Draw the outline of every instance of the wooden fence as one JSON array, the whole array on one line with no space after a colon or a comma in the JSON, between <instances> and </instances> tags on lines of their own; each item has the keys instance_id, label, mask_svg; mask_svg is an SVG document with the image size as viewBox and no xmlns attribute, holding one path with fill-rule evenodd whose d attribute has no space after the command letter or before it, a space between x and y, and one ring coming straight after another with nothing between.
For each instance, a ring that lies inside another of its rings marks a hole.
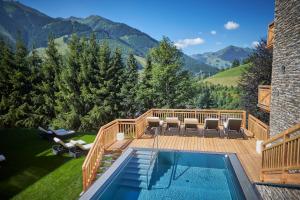
<instances>
[{"instance_id":1,"label":"wooden fence","mask_svg":"<svg viewBox=\"0 0 300 200\"><path fill-rule=\"evenodd\" d=\"M254 115L249 114L248 119L248 129L247 129L256 139L261 140L265 140L269 139L269 126L264 123L258 119L253 116Z\"/></svg>"},{"instance_id":2,"label":"wooden fence","mask_svg":"<svg viewBox=\"0 0 300 200\"><path fill-rule=\"evenodd\" d=\"M142 136L146 128L147 124L146 118L152 116L156 116L164 119L167 117L177 117L183 122L185 118L198 118L199 124L203 124L206 118L219 118L219 125L223 125L224 122L229 118L242 118L242 125L245 129L246 125L246 112L242 110L201 110L171 109L151 109L143 114L139 117L135 119L117 119L101 127L97 135L93 146L89 152L84 162L82 167L83 183L83 189L85 192L92 183L96 176L98 168L105 150L116 141L116 134L119 132L123 132L126 138L138 138Z\"/></svg>"},{"instance_id":3,"label":"wooden fence","mask_svg":"<svg viewBox=\"0 0 300 200\"><path fill-rule=\"evenodd\" d=\"M300 123L294 126L271 138L263 143L262 162L261 181L279 183L300 184Z\"/></svg>"}]
</instances>

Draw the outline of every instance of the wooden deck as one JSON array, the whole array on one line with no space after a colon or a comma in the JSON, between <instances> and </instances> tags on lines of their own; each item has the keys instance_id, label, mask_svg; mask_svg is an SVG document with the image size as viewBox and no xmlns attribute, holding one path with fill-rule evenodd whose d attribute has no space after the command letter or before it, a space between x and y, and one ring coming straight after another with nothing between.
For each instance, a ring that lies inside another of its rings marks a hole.
<instances>
[{"instance_id":1,"label":"wooden deck","mask_svg":"<svg viewBox=\"0 0 300 200\"><path fill-rule=\"evenodd\" d=\"M251 139L245 140L239 139L213 138L206 138L198 136L180 136L177 135L173 136L159 136L158 140L159 142L159 148L164 149L186 150L191 151L219 152L236 153L247 174L249 178L252 182L259 182L260 173L261 167L261 155L256 153L256 139ZM153 144L153 138L145 136L140 139L136 139L132 141L129 147L136 147L151 148Z\"/></svg>"}]
</instances>

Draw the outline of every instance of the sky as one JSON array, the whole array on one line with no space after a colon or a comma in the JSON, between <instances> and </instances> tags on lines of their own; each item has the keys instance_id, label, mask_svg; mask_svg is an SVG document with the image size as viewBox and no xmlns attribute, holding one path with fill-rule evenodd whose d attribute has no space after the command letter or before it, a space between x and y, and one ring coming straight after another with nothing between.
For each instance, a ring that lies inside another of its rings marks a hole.
<instances>
[{"instance_id":1,"label":"sky","mask_svg":"<svg viewBox=\"0 0 300 200\"><path fill-rule=\"evenodd\" d=\"M216 51L229 45L233 45L243 47L254 47L261 38L266 38L268 24L272 22L274 17L274 0L143 0L43 0L19 0L21 3L34 8L52 17L63 17L65 18L70 16L85 17L92 15L98 15L109 19L116 22L121 22L138 29L146 33L157 40L161 40L163 36L169 37L174 43L179 48L188 55L206 52Z\"/></svg>"}]
</instances>

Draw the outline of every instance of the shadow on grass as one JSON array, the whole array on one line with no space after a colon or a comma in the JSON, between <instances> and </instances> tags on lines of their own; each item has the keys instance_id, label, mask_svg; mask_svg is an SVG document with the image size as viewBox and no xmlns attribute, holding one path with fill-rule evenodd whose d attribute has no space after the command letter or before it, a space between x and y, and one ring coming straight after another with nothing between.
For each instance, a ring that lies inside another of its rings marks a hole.
<instances>
[{"instance_id":1,"label":"shadow on grass","mask_svg":"<svg viewBox=\"0 0 300 200\"><path fill-rule=\"evenodd\" d=\"M7 160L3 163L0 164L0 199L8 199L25 189L44 176L50 173L71 159L73 159L67 155L59 156L54 156L51 149L53 142L41 139L38 135L37 130L31 129L0 129L0 154L4 154ZM81 133L74 135L74 139L85 137L92 140L94 134Z\"/></svg>"}]
</instances>

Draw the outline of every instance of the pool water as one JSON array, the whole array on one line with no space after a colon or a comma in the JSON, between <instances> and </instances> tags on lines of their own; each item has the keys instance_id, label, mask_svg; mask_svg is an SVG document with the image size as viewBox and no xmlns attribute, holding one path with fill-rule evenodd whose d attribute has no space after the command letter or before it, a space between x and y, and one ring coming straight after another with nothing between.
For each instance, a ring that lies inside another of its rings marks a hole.
<instances>
[{"instance_id":1,"label":"pool water","mask_svg":"<svg viewBox=\"0 0 300 200\"><path fill-rule=\"evenodd\" d=\"M95 195L92 199L115 200L146 200L150 199L157 200L175 200L198 199L204 199L208 200L213 199L220 199L224 200L231 199L245 199L242 190L236 177L228 157L224 154L217 154L199 153L171 151L169 152L163 151L158 154L157 160L154 164L148 189L122 186L119 183L122 172L113 179L111 184L100 194Z\"/></svg>"}]
</instances>

